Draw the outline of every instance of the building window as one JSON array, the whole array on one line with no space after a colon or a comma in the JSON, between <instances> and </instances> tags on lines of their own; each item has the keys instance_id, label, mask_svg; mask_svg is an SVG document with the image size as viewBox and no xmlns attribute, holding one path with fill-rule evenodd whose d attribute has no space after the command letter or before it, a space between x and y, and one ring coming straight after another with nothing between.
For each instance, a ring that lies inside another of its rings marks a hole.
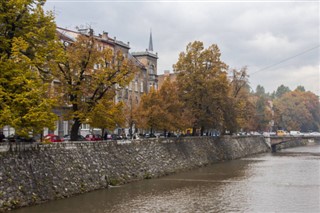
<instances>
[{"instance_id":1,"label":"building window","mask_svg":"<svg viewBox=\"0 0 320 213\"><path fill-rule=\"evenodd\" d=\"M143 82L141 82L140 85L140 92L143 93L144 91L143 86Z\"/></svg>"},{"instance_id":2,"label":"building window","mask_svg":"<svg viewBox=\"0 0 320 213\"><path fill-rule=\"evenodd\" d=\"M139 82L135 81L135 92L138 92L138 83Z\"/></svg>"},{"instance_id":3,"label":"building window","mask_svg":"<svg viewBox=\"0 0 320 213\"><path fill-rule=\"evenodd\" d=\"M151 75L155 74L154 71L154 66L152 64L149 69L149 74L151 74Z\"/></svg>"},{"instance_id":4,"label":"building window","mask_svg":"<svg viewBox=\"0 0 320 213\"><path fill-rule=\"evenodd\" d=\"M69 133L69 128L68 121L63 121L63 127L64 135L68 135Z\"/></svg>"},{"instance_id":5,"label":"building window","mask_svg":"<svg viewBox=\"0 0 320 213\"><path fill-rule=\"evenodd\" d=\"M124 98L127 99L128 99L128 89L126 89L125 92Z\"/></svg>"},{"instance_id":6,"label":"building window","mask_svg":"<svg viewBox=\"0 0 320 213\"><path fill-rule=\"evenodd\" d=\"M88 124L81 124L81 130L89 130L90 129L90 125Z\"/></svg>"}]
</instances>

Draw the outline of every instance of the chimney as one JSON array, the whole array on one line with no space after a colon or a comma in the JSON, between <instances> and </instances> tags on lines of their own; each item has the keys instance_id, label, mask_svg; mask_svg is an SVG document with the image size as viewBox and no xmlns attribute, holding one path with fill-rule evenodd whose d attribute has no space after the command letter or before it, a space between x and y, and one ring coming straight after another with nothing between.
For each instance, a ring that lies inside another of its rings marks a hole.
<instances>
[{"instance_id":1,"label":"chimney","mask_svg":"<svg viewBox=\"0 0 320 213\"><path fill-rule=\"evenodd\" d=\"M108 40L108 32L103 31L102 38L102 39L107 40Z\"/></svg>"}]
</instances>

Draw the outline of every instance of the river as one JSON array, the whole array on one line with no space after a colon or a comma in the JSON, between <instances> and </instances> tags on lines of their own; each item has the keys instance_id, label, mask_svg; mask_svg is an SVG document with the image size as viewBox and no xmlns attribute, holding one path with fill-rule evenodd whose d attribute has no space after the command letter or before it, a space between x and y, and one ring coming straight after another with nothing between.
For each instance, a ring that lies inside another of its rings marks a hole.
<instances>
[{"instance_id":1,"label":"river","mask_svg":"<svg viewBox=\"0 0 320 213\"><path fill-rule=\"evenodd\" d=\"M223 162L190 171L155 179L141 181L107 189L96 191L62 200L52 201L39 205L15 210L11 213L106 213L113 212L117 213L142 212L148 213L155 212L241 212L315 212L320 212L320 144L311 143L307 146L287 149L274 153L269 153L252 156L238 160Z\"/></svg>"}]
</instances>

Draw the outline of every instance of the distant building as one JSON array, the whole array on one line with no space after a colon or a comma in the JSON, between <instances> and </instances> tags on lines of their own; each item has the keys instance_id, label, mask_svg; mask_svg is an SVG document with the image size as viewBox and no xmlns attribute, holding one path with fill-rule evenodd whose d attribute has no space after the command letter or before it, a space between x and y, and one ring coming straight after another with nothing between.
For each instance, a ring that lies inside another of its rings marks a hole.
<instances>
[{"instance_id":1,"label":"distant building","mask_svg":"<svg viewBox=\"0 0 320 213\"><path fill-rule=\"evenodd\" d=\"M159 75L158 76L158 84L159 90L162 86L164 81L169 78L171 82L177 81L176 80L176 74L174 73L170 73L170 71L169 70L165 70L164 73L165 74Z\"/></svg>"}]
</instances>

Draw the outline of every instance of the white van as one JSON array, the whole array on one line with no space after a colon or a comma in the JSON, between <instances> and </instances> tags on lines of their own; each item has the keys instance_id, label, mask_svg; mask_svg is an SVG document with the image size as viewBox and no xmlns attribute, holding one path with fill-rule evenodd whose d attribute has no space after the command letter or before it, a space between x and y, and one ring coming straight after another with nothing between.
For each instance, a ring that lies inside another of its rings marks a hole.
<instances>
[{"instance_id":1,"label":"white van","mask_svg":"<svg viewBox=\"0 0 320 213\"><path fill-rule=\"evenodd\" d=\"M299 132L301 131L290 131L290 135L293 136L301 136L303 135Z\"/></svg>"}]
</instances>

